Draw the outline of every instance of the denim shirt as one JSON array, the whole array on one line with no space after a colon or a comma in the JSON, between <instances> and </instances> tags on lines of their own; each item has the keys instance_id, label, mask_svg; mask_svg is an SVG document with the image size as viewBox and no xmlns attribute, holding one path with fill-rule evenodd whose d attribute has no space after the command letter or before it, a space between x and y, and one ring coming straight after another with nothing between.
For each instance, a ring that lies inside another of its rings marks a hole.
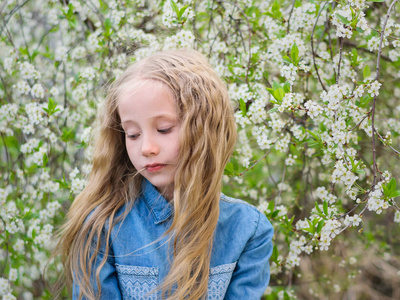
<instances>
[{"instance_id":1,"label":"denim shirt","mask_svg":"<svg viewBox=\"0 0 400 300\"><path fill-rule=\"evenodd\" d=\"M109 254L107 260L100 273L101 293L101 299L161 299L161 293L149 293L158 287L168 273L172 256L169 244L169 236L162 236L170 226L173 218L173 209L171 205L157 190L151 183L144 179L143 183L142 192L123 221L114 226L111 233ZM239 299L259 300L268 285L270 276L269 267L269 261L272 251L272 243L273 229L267 218L254 207L243 201L231 198L221 194L220 203L220 212L217 226L215 231L210 266L208 290L206 299ZM79 288L74 282L73 289L73 299L78 299ZM96 262L100 263L102 256L100 250Z\"/></svg>"}]
</instances>

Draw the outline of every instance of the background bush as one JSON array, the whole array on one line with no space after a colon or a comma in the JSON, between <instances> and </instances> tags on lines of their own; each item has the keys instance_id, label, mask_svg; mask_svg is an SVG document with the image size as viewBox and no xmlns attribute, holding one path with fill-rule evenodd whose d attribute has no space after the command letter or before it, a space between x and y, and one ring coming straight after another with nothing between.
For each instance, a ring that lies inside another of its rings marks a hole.
<instances>
[{"instance_id":1,"label":"background bush","mask_svg":"<svg viewBox=\"0 0 400 300\"><path fill-rule=\"evenodd\" d=\"M3 0L0 4L0 167L0 295L5 299L52 299L50 289L62 269L59 260L51 261L46 278L41 275L56 240L52 236L61 223L72 200L83 188L90 169L92 125L104 97L104 85L118 77L127 64L164 49L188 47L197 49L207 55L218 73L227 83L235 107L240 139L235 153L226 168L224 191L231 196L242 198L258 206L269 218L275 227L274 250L271 260L271 283L265 294L266 299L400 299L400 257L398 189L395 180L399 178L400 90L400 4L396 1L303 1L299 0L155 1Z\"/></svg>"}]
</instances>

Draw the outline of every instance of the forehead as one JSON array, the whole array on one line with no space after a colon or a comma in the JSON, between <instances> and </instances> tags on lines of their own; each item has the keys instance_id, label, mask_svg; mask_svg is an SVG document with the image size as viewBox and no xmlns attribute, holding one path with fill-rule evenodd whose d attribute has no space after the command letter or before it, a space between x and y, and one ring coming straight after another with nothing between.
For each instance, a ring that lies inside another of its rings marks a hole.
<instances>
[{"instance_id":1,"label":"forehead","mask_svg":"<svg viewBox=\"0 0 400 300\"><path fill-rule=\"evenodd\" d=\"M120 116L121 122L132 121L163 116L177 119L176 103L172 92L170 88L161 82L153 80L135 80L137 81L128 82L121 88L118 99L118 112Z\"/></svg>"}]
</instances>

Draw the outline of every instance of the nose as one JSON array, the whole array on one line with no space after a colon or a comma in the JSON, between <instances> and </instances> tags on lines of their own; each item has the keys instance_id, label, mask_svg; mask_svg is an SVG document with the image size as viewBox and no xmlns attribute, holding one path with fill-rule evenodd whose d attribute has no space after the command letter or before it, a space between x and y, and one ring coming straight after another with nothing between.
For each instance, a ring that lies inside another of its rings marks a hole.
<instances>
[{"instance_id":1,"label":"nose","mask_svg":"<svg viewBox=\"0 0 400 300\"><path fill-rule=\"evenodd\" d=\"M150 135L145 135L147 136L143 136L142 143L141 151L143 156L150 156L159 154L159 146L154 137Z\"/></svg>"}]
</instances>

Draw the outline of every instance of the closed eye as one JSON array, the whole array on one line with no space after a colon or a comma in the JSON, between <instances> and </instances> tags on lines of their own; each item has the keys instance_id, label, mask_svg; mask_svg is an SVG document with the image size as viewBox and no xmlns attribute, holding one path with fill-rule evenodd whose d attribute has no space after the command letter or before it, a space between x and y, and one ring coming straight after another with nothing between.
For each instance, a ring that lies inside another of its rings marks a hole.
<instances>
[{"instance_id":1,"label":"closed eye","mask_svg":"<svg viewBox=\"0 0 400 300\"><path fill-rule=\"evenodd\" d=\"M128 134L126 135L128 139L134 140L138 138L139 136L139 134L135 134L131 135Z\"/></svg>"},{"instance_id":2,"label":"closed eye","mask_svg":"<svg viewBox=\"0 0 400 300\"><path fill-rule=\"evenodd\" d=\"M172 131L172 127L164 129L159 129L157 130L159 133L166 134L171 132Z\"/></svg>"}]
</instances>

